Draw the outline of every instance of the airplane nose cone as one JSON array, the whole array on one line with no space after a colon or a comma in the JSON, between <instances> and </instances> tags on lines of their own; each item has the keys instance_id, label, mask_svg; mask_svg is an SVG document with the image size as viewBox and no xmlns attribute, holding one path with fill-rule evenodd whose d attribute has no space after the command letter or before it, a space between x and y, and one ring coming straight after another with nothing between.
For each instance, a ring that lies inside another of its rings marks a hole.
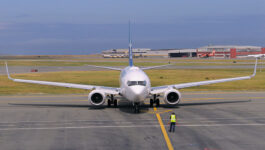
<instances>
[{"instance_id":1,"label":"airplane nose cone","mask_svg":"<svg viewBox=\"0 0 265 150\"><path fill-rule=\"evenodd\" d=\"M137 95L141 95L143 92L143 88L134 88L133 91L134 94Z\"/></svg>"},{"instance_id":2,"label":"airplane nose cone","mask_svg":"<svg viewBox=\"0 0 265 150\"><path fill-rule=\"evenodd\" d=\"M143 93L145 88L142 86L136 86L132 87L132 92L137 95L139 95Z\"/></svg>"},{"instance_id":3,"label":"airplane nose cone","mask_svg":"<svg viewBox=\"0 0 265 150\"><path fill-rule=\"evenodd\" d=\"M145 91L144 93L145 89L145 87L139 86L134 86L132 89L132 91L135 97L135 99L141 100L144 99L145 95Z\"/></svg>"}]
</instances>

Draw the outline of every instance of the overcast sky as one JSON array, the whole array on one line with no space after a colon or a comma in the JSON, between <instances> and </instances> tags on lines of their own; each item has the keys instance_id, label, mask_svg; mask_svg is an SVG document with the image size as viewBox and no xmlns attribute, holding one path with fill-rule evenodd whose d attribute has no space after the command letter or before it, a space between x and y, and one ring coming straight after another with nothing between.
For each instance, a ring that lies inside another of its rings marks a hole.
<instances>
[{"instance_id":1,"label":"overcast sky","mask_svg":"<svg viewBox=\"0 0 265 150\"><path fill-rule=\"evenodd\" d=\"M128 19L132 20L133 47L142 48L195 48L209 44L216 45L242 45L265 46L265 0L160 0L94 0L96 1L85 0L1 0L0 7L0 54L34 54L38 55L49 54L86 54L99 53L103 50L115 48L127 48L128 42Z\"/></svg>"}]
</instances>

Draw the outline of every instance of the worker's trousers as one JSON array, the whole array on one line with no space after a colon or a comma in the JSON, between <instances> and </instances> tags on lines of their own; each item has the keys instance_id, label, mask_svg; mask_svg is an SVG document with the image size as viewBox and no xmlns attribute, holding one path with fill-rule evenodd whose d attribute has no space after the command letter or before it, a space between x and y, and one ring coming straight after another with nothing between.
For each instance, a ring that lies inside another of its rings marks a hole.
<instances>
[{"instance_id":1,"label":"worker's trousers","mask_svg":"<svg viewBox=\"0 0 265 150\"><path fill-rule=\"evenodd\" d=\"M170 124L170 128L169 132L175 132L175 127L176 123L175 122L171 122Z\"/></svg>"}]
</instances>

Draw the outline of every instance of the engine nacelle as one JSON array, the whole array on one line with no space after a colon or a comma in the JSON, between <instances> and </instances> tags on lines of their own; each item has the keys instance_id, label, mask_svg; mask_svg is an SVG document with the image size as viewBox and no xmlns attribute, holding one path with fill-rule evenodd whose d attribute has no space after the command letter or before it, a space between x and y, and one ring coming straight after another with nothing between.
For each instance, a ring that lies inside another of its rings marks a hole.
<instances>
[{"instance_id":1,"label":"engine nacelle","mask_svg":"<svg viewBox=\"0 0 265 150\"><path fill-rule=\"evenodd\" d=\"M105 103L105 99L106 97L105 93L102 92L97 90L93 90L95 91L90 92L88 96L88 99L91 104L97 106L103 105Z\"/></svg>"},{"instance_id":2,"label":"engine nacelle","mask_svg":"<svg viewBox=\"0 0 265 150\"><path fill-rule=\"evenodd\" d=\"M164 99L165 103L172 105L175 105L179 103L181 98L181 95L179 91L174 89L171 89L167 91L164 93Z\"/></svg>"}]
</instances>

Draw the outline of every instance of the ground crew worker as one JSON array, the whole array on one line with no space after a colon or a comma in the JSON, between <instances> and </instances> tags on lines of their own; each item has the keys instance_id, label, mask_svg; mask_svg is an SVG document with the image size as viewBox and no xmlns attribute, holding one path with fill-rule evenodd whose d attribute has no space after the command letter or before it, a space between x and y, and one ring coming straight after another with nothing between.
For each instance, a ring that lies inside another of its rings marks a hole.
<instances>
[{"instance_id":1,"label":"ground crew worker","mask_svg":"<svg viewBox=\"0 0 265 150\"><path fill-rule=\"evenodd\" d=\"M170 117L170 128L169 132L175 132L175 126L177 121L175 113L173 112Z\"/></svg>"}]
</instances>

